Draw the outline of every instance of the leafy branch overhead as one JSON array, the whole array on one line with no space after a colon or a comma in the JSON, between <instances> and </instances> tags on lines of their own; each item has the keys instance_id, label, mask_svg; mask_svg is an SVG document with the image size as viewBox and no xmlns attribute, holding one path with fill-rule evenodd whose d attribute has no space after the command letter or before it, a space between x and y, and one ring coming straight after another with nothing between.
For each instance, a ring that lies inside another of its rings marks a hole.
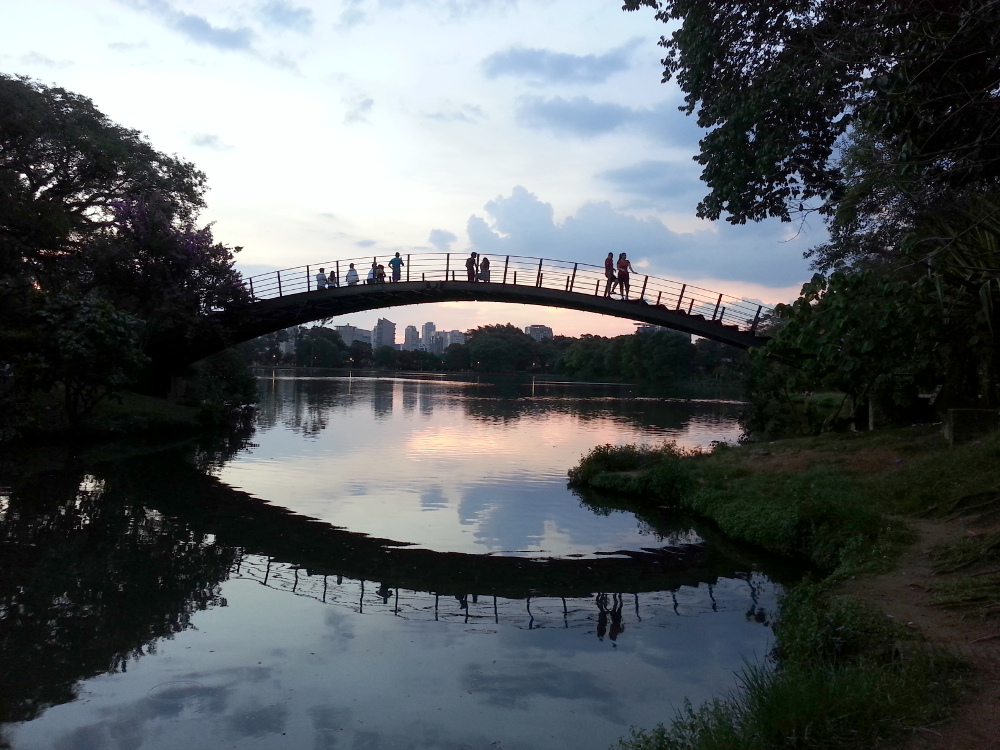
<instances>
[{"instance_id":1,"label":"leafy branch overhead","mask_svg":"<svg viewBox=\"0 0 1000 750\"><path fill-rule=\"evenodd\" d=\"M877 0L865 3L845 3L832 0L666 0L626 0L624 10L656 9L656 19L674 28L659 41L665 49L663 81L674 79L686 95L683 110L695 115L706 132L697 158L710 191L699 206L699 215L714 220L725 214L734 224L776 216L784 220L809 209L831 210L843 192L845 145L856 131L877 131L886 145L884 162L870 164L870 169L906 176L912 191L931 191L935 186L955 189L972 184L996 186L1000 173L1000 4L995 0L959 0L943 3L930 0Z\"/></svg>"}]
</instances>

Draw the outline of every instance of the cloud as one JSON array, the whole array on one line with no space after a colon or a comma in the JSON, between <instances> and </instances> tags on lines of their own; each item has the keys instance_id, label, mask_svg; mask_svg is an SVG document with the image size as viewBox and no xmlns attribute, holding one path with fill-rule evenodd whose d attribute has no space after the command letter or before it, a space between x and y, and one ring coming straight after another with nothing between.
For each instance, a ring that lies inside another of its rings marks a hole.
<instances>
[{"instance_id":1,"label":"cloud","mask_svg":"<svg viewBox=\"0 0 1000 750\"><path fill-rule=\"evenodd\" d=\"M269 0L258 7L258 16L262 21L272 26L305 34L312 30L315 20L312 9L295 5L287 0Z\"/></svg>"},{"instance_id":2,"label":"cloud","mask_svg":"<svg viewBox=\"0 0 1000 750\"><path fill-rule=\"evenodd\" d=\"M704 184L700 182L698 168L693 162L681 163L659 160L648 160L625 167L598 173L596 177L614 186L623 193L631 195L635 198L631 205L635 207L664 208L668 203L673 206L683 205L686 210L691 210L706 192Z\"/></svg>"},{"instance_id":3,"label":"cloud","mask_svg":"<svg viewBox=\"0 0 1000 750\"><path fill-rule=\"evenodd\" d=\"M148 12L163 19L169 27L197 43L207 45L223 51L251 51L255 37L253 31L246 27L232 28L216 26L203 17L178 10L164 0L122 0L137 10Z\"/></svg>"},{"instance_id":4,"label":"cloud","mask_svg":"<svg viewBox=\"0 0 1000 750\"><path fill-rule=\"evenodd\" d=\"M555 222L553 207L522 187L516 186L509 197L497 197L485 205L487 218L473 215L466 224L472 250L490 255L518 255L583 260L590 259L598 266L608 251L627 252L636 267L647 260L652 274L751 282L773 287L784 287L802 282L809 277L808 264L802 257L803 250L824 238L803 235L787 241L789 226L773 220L739 227L721 221L697 232L674 232L657 218L639 218L616 210L608 202L586 203L560 223Z\"/></svg>"},{"instance_id":5,"label":"cloud","mask_svg":"<svg viewBox=\"0 0 1000 750\"><path fill-rule=\"evenodd\" d=\"M450 248L451 244L457 240L457 236L450 231L439 229L432 229L429 235L428 241L441 252L447 252Z\"/></svg>"},{"instance_id":6,"label":"cloud","mask_svg":"<svg viewBox=\"0 0 1000 750\"><path fill-rule=\"evenodd\" d=\"M40 66L58 68L64 68L72 65L74 61L66 59L57 60L37 52L32 51L17 58L21 64L33 66Z\"/></svg>"},{"instance_id":7,"label":"cloud","mask_svg":"<svg viewBox=\"0 0 1000 750\"><path fill-rule=\"evenodd\" d=\"M666 101L649 108L634 108L618 104L597 102L584 95L568 99L560 97L546 98L525 95L518 100L515 110L515 118L519 125L533 129L572 134L584 138L592 138L626 129L638 132L666 145L691 149L695 148L702 134L695 122L678 111L675 105Z\"/></svg>"},{"instance_id":8,"label":"cloud","mask_svg":"<svg viewBox=\"0 0 1000 750\"><path fill-rule=\"evenodd\" d=\"M464 104L430 113L424 115L425 118L445 122L457 122L474 123L486 118L484 110L480 106L469 104Z\"/></svg>"},{"instance_id":9,"label":"cloud","mask_svg":"<svg viewBox=\"0 0 1000 750\"><path fill-rule=\"evenodd\" d=\"M559 97L544 99L537 97L522 97L517 104L516 117L518 124L535 129L547 129L557 131L567 131L582 137L593 137L614 131L630 121L633 116L633 110L627 107L615 104L595 102L586 96L580 96L570 100Z\"/></svg>"},{"instance_id":10,"label":"cloud","mask_svg":"<svg viewBox=\"0 0 1000 750\"><path fill-rule=\"evenodd\" d=\"M372 110L374 105L374 99L366 96L358 96L343 102L349 107L344 117L344 124L357 123L370 123L368 116Z\"/></svg>"},{"instance_id":11,"label":"cloud","mask_svg":"<svg viewBox=\"0 0 1000 750\"><path fill-rule=\"evenodd\" d=\"M223 142L218 135L205 133L196 134L190 139L193 145L219 151L232 150L234 147Z\"/></svg>"},{"instance_id":12,"label":"cloud","mask_svg":"<svg viewBox=\"0 0 1000 750\"><path fill-rule=\"evenodd\" d=\"M109 49L121 52L130 52L148 48L148 43L144 42L133 43L123 42L114 42L107 45Z\"/></svg>"},{"instance_id":13,"label":"cloud","mask_svg":"<svg viewBox=\"0 0 1000 750\"><path fill-rule=\"evenodd\" d=\"M493 79L503 76L521 77L535 84L588 84L605 82L611 75L628 69L632 52L637 46L639 40L633 40L602 55L576 55L535 48L527 48L516 46L492 54L483 61L482 66L487 78Z\"/></svg>"}]
</instances>

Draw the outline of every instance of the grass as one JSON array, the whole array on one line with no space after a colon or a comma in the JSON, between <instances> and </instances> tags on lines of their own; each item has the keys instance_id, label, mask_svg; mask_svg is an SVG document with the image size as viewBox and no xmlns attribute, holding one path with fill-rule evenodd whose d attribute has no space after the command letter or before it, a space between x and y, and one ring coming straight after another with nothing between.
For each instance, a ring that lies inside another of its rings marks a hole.
<instances>
[{"instance_id":1,"label":"grass","mask_svg":"<svg viewBox=\"0 0 1000 750\"><path fill-rule=\"evenodd\" d=\"M899 649L899 643L919 640L913 632L860 603L829 597L817 584L803 584L784 601L782 619L777 631L779 660L776 664L746 664L739 676L738 689L696 708L688 703L667 723L648 731L633 730L630 738L618 742L621 750L763 750L773 748L867 748L901 739L915 727L926 726L948 717L950 705L964 687L965 669L963 664L945 652L928 648Z\"/></svg>"},{"instance_id":2,"label":"grass","mask_svg":"<svg viewBox=\"0 0 1000 750\"><path fill-rule=\"evenodd\" d=\"M638 508L674 506L690 510L714 522L726 536L811 563L821 576L818 582L805 581L787 592L776 627L777 649L767 662L745 665L738 690L698 708L687 705L669 722L649 731L636 731L619 746L628 750L739 748L866 748L897 740L916 729L946 718L964 683L964 666L956 658L922 641L918 634L860 602L829 596L831 584L844 578L891 569L900 551L915 538L901 517L974 518L986 526L1000 517L1000 436L952 449L933 427L881 432L837 434L737 447L721 446L710 452L689 452L670 445L654 449L600 446L570 472L571 482L620 491ZM966 608L984 617L997 614L1000 585L995 576L968 575L934 584L930 598L940 606ZM931 555L940 573L970 570L1000 558L1000 534L982 534L935 548Z\"/></svg>"}]
</instances>

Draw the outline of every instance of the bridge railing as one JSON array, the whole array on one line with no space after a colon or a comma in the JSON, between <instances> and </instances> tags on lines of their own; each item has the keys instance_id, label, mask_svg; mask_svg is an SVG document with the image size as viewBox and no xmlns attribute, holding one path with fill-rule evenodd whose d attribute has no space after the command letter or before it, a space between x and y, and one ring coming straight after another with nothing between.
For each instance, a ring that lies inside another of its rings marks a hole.
<instances>
[{"instance_id":1,"label":"bridge railing","mask_svg":"<svg viewBox=\"0 0 1000 750\"><path fill-rule=\"evenodd\" d=\"M755 333L765 308L758 304L725 294L639 272L631 275L628 290L618 288L609 296L662 307ZM489 283L546 288L599 297L606 296L608 285L603 266L560 260L511 255L489 257ZM331 289L346 286L348 272L352 264L362 285L366 283L369 271L374 265L383 264L387 282L391 283L392 274L388 262L393 256L373 256L369 255L310 264L257 275L245 279L244 283L254 300L263 300L317 290L316 275L323 269ZM399 281L469 281L466 263L469 256L465 253L411 253L400 256L404 264Z\"/></svg>"}]
</instances>

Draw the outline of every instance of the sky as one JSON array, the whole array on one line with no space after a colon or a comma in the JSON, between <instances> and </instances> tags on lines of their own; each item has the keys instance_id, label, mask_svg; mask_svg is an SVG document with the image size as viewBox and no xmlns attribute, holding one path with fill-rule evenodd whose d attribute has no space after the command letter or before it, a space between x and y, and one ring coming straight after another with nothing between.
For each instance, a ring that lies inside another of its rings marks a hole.
<instances>
[{"instance_id":1,"label":"sky","mask_svg":"<svg viewBox=\"0 0 1000 750\"><path fill-rule=\"evenodd\" d=\"M155 148L193 162L207 174L210 188L202 221L212 222L216 240L242 248L236 267L246 275L345 258L436 251L516 254L598 264L609 251L625 251L638 271L769 304L791 300L812 274L802 252L825 240L824 227L771 221L740 226L697 219L694 211L705 192L694 157L702 134L693 119L677 109L684 97L674 83L663 84L659 37L670 30L647 12L625 13L617 0L1 0L0 72L24 75L86 95L112 120L145 133ZM494 323L546 324L562 335L629 333L631 322L595 314L493 303L442 303L358 314L331 322L371 328L379 316L396 321L398 342L405 326L434 321L440 331Z\"/></svg>"}]
</instances>

